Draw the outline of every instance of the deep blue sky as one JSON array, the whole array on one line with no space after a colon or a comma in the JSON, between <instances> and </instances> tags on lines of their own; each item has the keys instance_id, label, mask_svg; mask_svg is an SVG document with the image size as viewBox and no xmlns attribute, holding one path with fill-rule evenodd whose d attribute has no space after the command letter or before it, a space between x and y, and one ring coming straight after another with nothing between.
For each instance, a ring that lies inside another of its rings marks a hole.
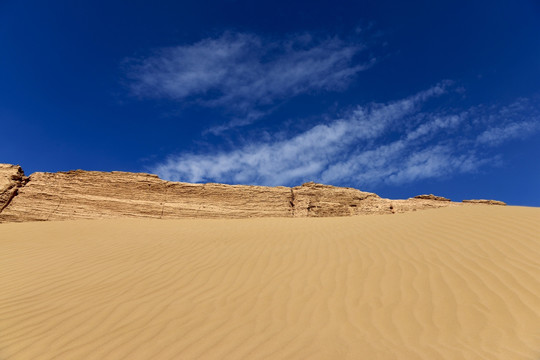
<instances>
[{"instance_id":1,"label":"deep blue sky","mask_svg":"<svg viewBox=\"0 0 540 360\"><path fill-rule=\"evenodd\" d=\"M27 173L76 169L156 172L163 178L180 181L294 185L311 180L376 192L385 197L404 198L421 193L433 193L459 200L466 198L495 198L512 204L540 206L540 3L536 1L208 1L8 1L0 1L0 162L20 164Z\"/></svg>"}]
</instances>

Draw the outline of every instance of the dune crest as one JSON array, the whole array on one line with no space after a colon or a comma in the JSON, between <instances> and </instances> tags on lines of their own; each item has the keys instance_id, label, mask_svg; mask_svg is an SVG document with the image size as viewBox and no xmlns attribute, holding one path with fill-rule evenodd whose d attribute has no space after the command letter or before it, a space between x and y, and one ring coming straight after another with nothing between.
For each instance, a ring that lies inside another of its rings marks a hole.
<instances>
[{"instance_id":1,"label":"dune crest","mask_svg":"<svg viewBox=\"0 0 540 360\"><path fill-rule=\"evenodd\" d=\"M156 175L142 173L85 171L81 170L53 173L37 172L27 177L19 166L0 163L0 222L12 222L81 219L116 218L154 218L165 219L188 218L239 218L262 217L326 217L368 214L393 214L431 208L463 205L435 195L424 195L405 200L384 199L375 194L351 188L338 187L310 182L293 188L279 186L275 187L242 185L228 185L212 183L198 184L164 181Z\"/></svg>"}]
</instances>

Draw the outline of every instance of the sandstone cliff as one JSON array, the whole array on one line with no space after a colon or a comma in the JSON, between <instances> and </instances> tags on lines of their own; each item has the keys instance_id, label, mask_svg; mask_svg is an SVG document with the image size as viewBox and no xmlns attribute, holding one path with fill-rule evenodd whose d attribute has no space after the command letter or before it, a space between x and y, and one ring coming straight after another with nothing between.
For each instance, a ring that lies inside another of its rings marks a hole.
<instances>
[{"instance_id":1,"label":"sandstone cliff","mask_svg":"<svg viewBox=\"0 0 540 360\"><path fill-rule=\"evenodd\" d=\"M507 205L506 203L501 201L495 200L477 199L471 199L469 200L462 200L463 203L474 203L478 204L497 205L503 205L503 206Z\"/></svg>"},{"instance_id":2,"label":"sandstone cliff","mask_svg":"<svg viewBox=\"0 0 540 360\"><path fill-rule=\"evenodd\" d=\"M20 166L0 164L0 222L15 221L31 221L133 217L169 219L180 218L235 218L258 217L309 217L346 216L364 214L388 214L437 207L462 205L432 196L402 200L384 199L375 194L351 188L344 188L312 183L307 183L293 188L218 184L193 184L161 180L155 175L141 173L84 171L80 170L54 173L37 172L26 178Z\"/></svg>"},{"instance_id":3,"label":"sandstone cliff","mask_svg":"<svg viewBox=\"0 0 540 360\"><path fill-rule=\"evenodd\" d=\"M4 208L8 206L12 200L17 194L20 187L24 186L27 180L20 166L7 164L0 164L0 212L4 211Z\"/></svg>"},{"instance_id":4,"label":"sandstone cliff","mask_svg":"<svg viewBox=\"0 0 540 360\"><path fill-rule=\"evenodd\" d=\"M440 196L436 196L432 194L426 195L428 194L424 194L422 195L418 195L413 198L416 199L422 199L429 200L446 201L451 201L450 199Z\"/></svg>"}]
</instances>

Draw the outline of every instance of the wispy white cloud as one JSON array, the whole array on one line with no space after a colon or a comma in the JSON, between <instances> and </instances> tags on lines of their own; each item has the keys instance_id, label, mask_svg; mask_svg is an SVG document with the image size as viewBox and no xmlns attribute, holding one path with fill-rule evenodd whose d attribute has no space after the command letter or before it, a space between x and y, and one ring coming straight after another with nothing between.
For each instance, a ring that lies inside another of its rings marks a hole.
<instances>
[{"instance_id":1,"label":"wispy white cloud","mask_svg":"<svg viewBox=\"0 0 540 360\"><path fill-rule=\"evenodd\" d=\"M523 139L539 131L540 131L540 106L537 106L539 98L526 99L528 98L519 98L510 105L501 107L497 109L492 108L487 111L487 115L480 116L480 121L485 124L485 129L476 138L477 143L488 146L497 146L507 141L518 139ZM483 110L484 114L487 110Z\"/></svg>"},{"instance_id":2,"label":"wispy white cloud","mask_svg":"<svg viewBox=\"0 0 540 360\"><path fill-rule=\"evenodd\" d=\"M236 120L223 128L250 123L265 113L271 105L277 101L314 91L339 90L347 87L356 74L370 67L376 59L369 59L359 63L357 57L365 47L357 42L343 41L336 37L317 40L308 34L292 36L284 40L268 40L252 34L236 33L225 33L219 37L203 39L197 43L160 49L150 56L126 61L131 92L136 96L155 98L166 98L181 101L193 101L200 105L223 108L236 116Z\"/></svg>"},{"instance_id":3,"label":"wispy white cloud","mask_svg":"<svg viewBox=\"0 0 540 360\"><path fill-rule=\"evenodd\" d=\"M410 141L418 139L422 137L428 137L443 130L447 130L455 128L461 124L466 116L465 112L457 115L450 115L442 116L430 114L428 116L429 118L427 122L423 123L413 130L407 133L406 138Z\"/></svg>"},{"instance_id":4,"label":"wispy white cloud","mask_svg":"<svg viewBox=\"0 0 540 360\"><path fill-rule=\"evenodd\" d=\"M513 122L501 126L489 128L480 134L477 139L479 143L483 143L487 145L494 146L498 145L508 140L524 138L529 136L540 129L540 123L538 121L529 121Z\"/></svg>"},{"instance_id":5,"label":"wispy white cloud","mask_svg":"<svg viewBox=\"0 0 540 360\"><path fill-rule=\"evenodd\" d=\"M515 122L527 113L533 114L538 112L538 105L520 100L510 106L497 108L473 108L453 114L445 114L422 112L422 105L431 98L444 95L450 83L442 83L427 90L398 101L357 107L345 116L325 124L319 124L295 136L284 139L248 143L227 151L210 151L202 153L185 153L171 157L150 169L165 179L194 182L209 181L271 185L291 185L310 180L334 184L353 184L360 187L383 183L399 184L427 178L434 178L458 173L473 172L497 159L495 155L489 155L483 150L486 145L496 145L519 135L532 134L532 129L539 130L537 117L527 122ZM494 124L505 124L494 128Z\"/></svg>"}]
</instances>

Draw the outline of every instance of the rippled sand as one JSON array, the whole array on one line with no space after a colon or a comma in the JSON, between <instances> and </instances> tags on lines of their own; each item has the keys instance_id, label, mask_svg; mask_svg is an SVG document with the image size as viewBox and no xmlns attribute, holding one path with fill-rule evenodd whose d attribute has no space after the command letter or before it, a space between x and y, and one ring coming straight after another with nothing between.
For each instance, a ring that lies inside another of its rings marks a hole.
<instances>
[{"instance_id":1,"label":"rippled sand","mask_svg":"<svg viewBox=\"0 0 540 360\"><path fill-rule=\"evenodd\" d=\"M0 224L0 359L408 359L540 359L540 208L503 207L472 205L385 216L378 215L338 218L211 220L106 220Z\"/></svg>"}]
</instances>

